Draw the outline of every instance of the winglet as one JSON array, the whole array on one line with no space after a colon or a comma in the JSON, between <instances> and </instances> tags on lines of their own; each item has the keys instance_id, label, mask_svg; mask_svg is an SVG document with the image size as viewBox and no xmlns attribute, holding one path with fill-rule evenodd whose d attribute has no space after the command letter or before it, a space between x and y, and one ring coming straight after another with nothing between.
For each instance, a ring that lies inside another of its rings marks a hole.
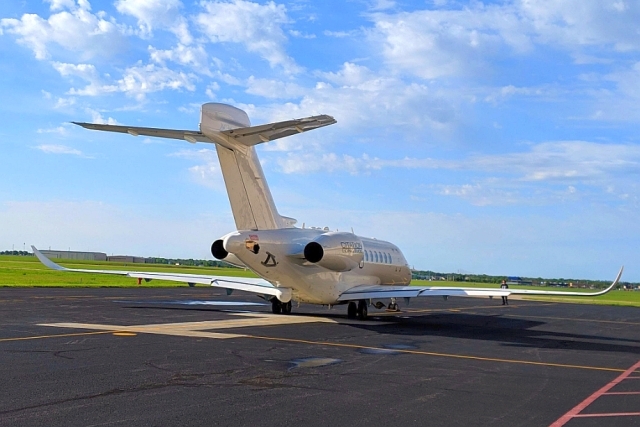
<instances>
[{"instance_id":1,"label":"winglet","mask_svg":"<svg viewBox=\"0 0 640 427\"><path fill-rule=\"evenodd\" d=\"M614 288L618 283L622 275L624 268L622 265L615 279L609 287L605 290L604 290L603 294L608 292Z\"/></svg>"},{"instance_id":2,"label":"winglet","mask_svg":"<svg viewBox=\"0 0 640 427\"><path fill-rule=\"evenodd\" d=\"M66 268L59 265L49 259L38 250L35 246L31 245L33 252L40 262L50 269L62 271L67 270Z\"/></svg>"},{"instance_id":3,"label":"winglet","mask_svg":"<svg viewBox=\"0 0 640 427\"><path fill-rule=\"evenodd\" d=\"M593 297L594 296L598 296L603 295L611 291L618 283L622 275L624 268L622 265L615 279L611 284L610 286L603 290L598 292L590 293L585 293L581 295Z\"/></svg>"}]
</instances>

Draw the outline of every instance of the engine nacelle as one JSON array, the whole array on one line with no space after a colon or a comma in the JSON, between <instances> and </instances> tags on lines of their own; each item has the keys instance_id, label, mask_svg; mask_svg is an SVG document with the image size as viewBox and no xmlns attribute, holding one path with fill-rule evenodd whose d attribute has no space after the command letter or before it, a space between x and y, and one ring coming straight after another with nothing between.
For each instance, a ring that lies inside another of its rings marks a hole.
<instances>
[{"instance_id":1,"label":"engine nacelle","mask_svg":"<svg viewBox=\"0 0 640 427\"><path fill-rule=\"evenodd\" d=\"M337 272L342 272L351 270L358 267L361 263L363 259L363 246L362 242L357 236L352 233L340 232L330 232L321 235L311 242L306 245L304 249L304 257L307 261Z\"/></svg>"}]
</instances>

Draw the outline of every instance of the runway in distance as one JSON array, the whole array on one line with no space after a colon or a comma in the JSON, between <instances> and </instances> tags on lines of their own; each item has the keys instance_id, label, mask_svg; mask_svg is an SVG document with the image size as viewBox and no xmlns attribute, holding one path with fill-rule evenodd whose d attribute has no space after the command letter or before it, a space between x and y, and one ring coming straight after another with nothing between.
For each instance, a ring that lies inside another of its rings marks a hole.
<instances>
[{"instance_id":1,"label":"runway in distance","mask_svg":"<svg viewBox=\"0 0 640 427\"><path fill-rule=\"evenodd\" d=\"M427 286L410 286L411 272L408 263L399 248L391 243L346 232L331 231L327 228L298 228L294 219L280 215L277 210L255 150L255 145L337 123L333 116L321 115L251 127L247 112L226 104L208 103L201 106L200 131L180 130L72 122L88 129L141 135L215 144L237 230L215 240L211 247L213 257L251 270L260 277L255 279L205 275L102 270L69 269L54 263L32 246L34 252L41 262L52 269L75 272L115 274L146 280L166 280L208 285L226 289L228 293L237 290L254 293L270 301L273 313L290 314L292 309L292 301L333 306L346 304L348 317L366 319L369 306L398 310L397 298L403 298L408 305L410 298L431 296L450 297L499 297L511 295L546 295L591 297L605 294L615 287L621 276L623 267L609 287L603 291L590 293L555 291Z\"/></svg>"}]
</instances>

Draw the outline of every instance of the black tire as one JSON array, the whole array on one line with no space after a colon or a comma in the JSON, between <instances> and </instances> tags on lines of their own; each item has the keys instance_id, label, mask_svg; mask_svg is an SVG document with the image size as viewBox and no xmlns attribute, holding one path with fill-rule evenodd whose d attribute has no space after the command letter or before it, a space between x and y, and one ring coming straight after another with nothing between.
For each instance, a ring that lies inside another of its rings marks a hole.
<instances>
[{"instance_id":1,"label":"black tire","mask_svg":"<svg viewBox=\"0 0 640 427\"><path fill-rule=\"evenodd\" d=\"M291 313L292 309L292 302L290 301L286 303L281 303L281 313L287 315Z\"/></svg>"},{"instance_id":2,"label":"black tire","mask_svg":"<svg viewBox=\"0 0 640 427\"><path fill-rule=\"evenodd\" d=\"M278 299L275 298L271 301L272 305L272 313L275 314L281 314L282 310L282 305Z\"/></svg>"},{"instance_id":3,"label":"black tire","mask_svg":"<svg viewBox=\"0 0 640 427\"><path fill-rule=\"evenodd\" d=\"M347 313L349 319L355 319L358 315L358 311L356 303L352 301L351 300L348 304L348 308Z\"/></svg>"},{"instance_id":4,"label":"black tire","mask_svg":"<svg viewBox=\"0 0 640 427\"><path fill-rule=\"evenodd\" d=\"M358 303L357 310L358 318L361 320L366 320L368 314L368 310L366 301L361 299Z\"/></svg>"}]
</instances>

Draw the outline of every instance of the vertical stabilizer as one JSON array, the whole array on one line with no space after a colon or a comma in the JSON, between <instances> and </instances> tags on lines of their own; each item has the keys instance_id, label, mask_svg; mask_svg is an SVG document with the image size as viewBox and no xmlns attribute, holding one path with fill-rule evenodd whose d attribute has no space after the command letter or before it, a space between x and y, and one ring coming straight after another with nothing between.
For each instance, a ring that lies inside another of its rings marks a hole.
<instances>
[{"instance_id":1,"label":"vertical stabilizer","mask_svg":"<svg viewBox=\"0 0 640 427\"><path fill-rule=\"evenodd\" d=\"M296 221L291 218L279 216L254 147L258 144L304 132L336 123L334 117L321 115L255 126L251 126L249 118L245 111L226 104L208 103L202 106L201 112L200 131L74 122L76 124L88 129L129 134L133 136L141 135L182 140L192 143L200 142L215 143L237 230L262 230L292 227Z\"/></svg>"},{"instance_id":2,"label":"vertical stabilizer","mask_svg":"<svg viewBox=\"0 0 640 427\"><path fill-rule=\"evenodd\" d=\"M237 229L242 230L259 230L283 228L289 225L278 213L255 150L254 145L248 145L244 142L228 135L228 131L241 128L250 128L249 118L245 112L229 105L214 103L209 103L202 106L200 129L202 133L215 141L219 160Z\"/></svg>"}]
</instances>

